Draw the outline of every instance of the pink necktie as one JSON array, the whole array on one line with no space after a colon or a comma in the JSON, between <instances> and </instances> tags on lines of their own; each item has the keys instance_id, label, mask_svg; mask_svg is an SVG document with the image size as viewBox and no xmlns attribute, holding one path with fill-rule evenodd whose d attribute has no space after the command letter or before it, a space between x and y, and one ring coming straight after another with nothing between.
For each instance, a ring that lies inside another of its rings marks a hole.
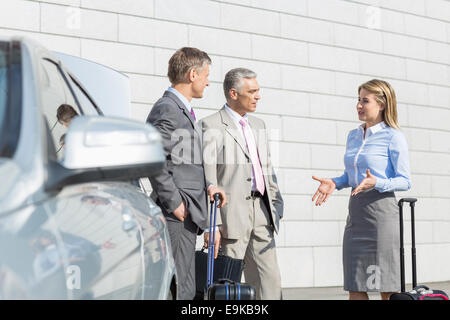
<instances>
[{"instance_id":1,"label":"pink necktie","mask_svg":"<svg viewBox=\"0 0 450 320\"><path fill-rule=\"evenodd\" d=\"M263 195L265 190L265 186L262 169L257 149L254 137L252 133L250 128L247 126L247 122L242 118L239 122L241 125L243 130L244 136L250 156L252 164L253 173L255 180L256 189Z\"/></svg>"},{"instance_id":2,"label":"pink necktie","mask_svg":"<svg viewBox=\"0 0 450 320\"><path fill-rule=\"evenodd\" d=\"M193 109L192 107L190 113L191 114L195 121L196 121L196 117Z\"/></svg>"}]
</instances>

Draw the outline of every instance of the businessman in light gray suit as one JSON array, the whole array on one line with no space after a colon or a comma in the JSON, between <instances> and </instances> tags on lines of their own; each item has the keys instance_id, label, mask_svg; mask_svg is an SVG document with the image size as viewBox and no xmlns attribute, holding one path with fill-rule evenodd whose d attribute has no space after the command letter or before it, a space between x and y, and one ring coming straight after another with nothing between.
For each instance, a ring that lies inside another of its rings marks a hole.
<instances>
[{"instance_id":1,"label":"businessman in light gray suit","mask_svg":"<svg viewBox=\"0 0 450 320\"><path fill-rule=\"evenodd\" d=\"M276 252L274 233L278 232L279 222L283 214L283 202L270 157L267 130L264 121L249 114L255 111L260 97L256 74L250 70L242 68L231 69L226 75L223 86L227 102L221 110L201 120L203 135L205 177L226 192L228 205L220 209L220 214L217 218L219 230L216 234L215 243L220 242L225 255L239 259L244 259L245 265L244 270L245 280L256 288L257 299L281 299L281 281ZM208 247L207 237L205 233L205 246Z\"/></svg>"},{"instance_id":2,"label":"businessman in light gray suit","mask_svg":"<svg viewBox=\"0 0 450 320\"><path fill-rule=\"evenodd\" d=\"M208 77L211 60L206 53L195 48L184 47L176 51L169 61L168 76L172 85L154 105L146 121L157 128L162 137L166 160L164 168L159 174L150 178L153 191L151 196L160 207L167 221L171 242L171 246L176 266L178 283L178 299L189 300L195 297L195 247L197 234L201 234L207 226L207 208L208 196L211 200L216 192L220 194L220 208L226 204L225 193L205 180L202 156L202 135L200 127L196 124L196 116L191 104L192 98L202 98L204 89L209 85Z\"/></svg>"}]
</instances>

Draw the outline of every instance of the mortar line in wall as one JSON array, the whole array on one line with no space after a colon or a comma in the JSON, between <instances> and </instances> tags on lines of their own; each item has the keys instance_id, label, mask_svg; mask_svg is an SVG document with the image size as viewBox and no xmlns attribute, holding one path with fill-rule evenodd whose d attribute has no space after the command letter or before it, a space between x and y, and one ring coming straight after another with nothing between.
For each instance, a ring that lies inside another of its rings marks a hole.
<instances>
[{"instance_id":1,"label":"mortar line in wall","mask_svg":"<svg viewBox=\"0 0 450 320\"><path fill-rule=\"evenodd\" d=\"M42 9L40 1L38 4L39 6L39 33L43 32L42 31Z\"/></svg>"},{"instance_id":2,"label":"mortar line in wall","mask_svg":"<svg viewBox=\"0 0 450 320\"><path fill-rule=\"evenodd\" d=\"M426 15L422 15L415 13L411 12L407 12L396 9L386 7L379 5L374 6L385 10L403 14L410 15L422 18L428 19L445 23L450 23L450 20L445 20L440 18L428 16ZM366 3L358 2L360 1L348 0L344 0L347 1L347 2L359 4L365 6L371 6Z\"/></svg>"},{"instance_id":3,"label":"mortar line in wall","mask_svg":"<svg viewBox=\"0 0 450 320\"><path fill-rule=\"evenodd\" d=\"M268 140L271 142L275 143L277 142L289 144L293 144L312 147L313 146L336 147L345 147L345 144L338 143L334 144L319 142L294 141L291 140L279 139L281 140ZM441 151L429 150L423 149L409 148L409 152L416 152L446 155L449 155L449 152ZM294 116L275 114L271 114L258 112L258 115L269 116L294 117ZM133 100L132 104L145 106L146 110L149 106L151 107L155 103L150 103L134 102ZM407 126L402 126L402 128L421 130L426 131L431 131L428 129L411 127ZM199 107L199 109L204 110L217 111L218 109L207 108ZM284 169L288 168L289 169L299 169L292 167L279 167ZM342 121L340 120L331 120L328 118L323 120L334 121ZM308 119L306 117L299 116L303 119ZM312 169L317 170L317 167ZM439 129L434 131L440 131ZM355 128L357 125L355 123ZM316 118L313 119L317 120Z\"/></svg>"},{"instance_id":4,"label":"mortar line in wall","mask_svg":"<svg viewBox=\"0 0 450 320\"><path fill-rule=\"evenodd\" d=\"M316 284L315 273L316 273L315 260L315 246L313 246L312 249L312 279L313 285L315 288Z\"/></svg>"},{"instance_id":5,"label":"mortar line in wall","mask_svg":"<svg viewBox=\"0 0 450 320\"><path fill-rule=\"evenodd\" d=\"M309 115L303 115L285 114L262 112L258 112L258 114L270 116L277 116L295 118L305 118L321 120L326 120L338 122L350 123L354 123L356 128L359 124L359 122L352 120L340 119L326 118L312 117ZM278 90L292 92L310 94L330 96L342 98L354 98L354 97L338 95L335 94L321 93L302 91L297 91L281 89L277 89L266 87L261 87L262 89L267 88L265 89ZM411 104L399 102L400 104L417 107L432 108L442 110L450 111L450 108L443 107L427 105ZM450 130L431 128L418 127L407 125L402 125L401 128L418 129L430 131L446 132ZM139 104L153 105L153 102L139 101L132 101L132 103ZM218 109L208 107L196 106L203 110L209 110L213 111ZM220 82L214 81L209 82L218 84ZM158 75L157 77L163 77Z\"/></svg>"},{"instance_id":6,"label":"mortar line in wall","mask_svg":"<svg viewBox=\"0 0 450 320\"><path fill-rule=\"evenodd\" d=\"M356 128L360 123L352 120L338 119L326 118L314 117L307 115L298 115L278 114L274 113L258 112L257 115L270 116L277 116L282 118L293 118L328 121L337 123L348 124L354 124ZM402 125L401 128L420 130L429 132L444 133L450 132L450 130L443 129L429 128L419 127L408 125ZM299 141L282 139L273 141L277 141L295 143L312 143L307 141ZM153 106L154 102L136 101L132 101L133 104L147 105ZM416 149L409 149L412 151L430 152L437 153L442 153L446 154L448 152ZM215 111L219 110L216 108L198 106L196 107L202 110ZM345 146L345 144L330 144L318 142L314 142L313 144L335 146ZM420 107L434 108L439 109L446 110L450 111L449 109L445 108L440 108L432 106L427 106L417 105Z\"/></svg>"},{"instance_id":7,"label":"mortar line in wall","mask_svg":"<svg viewBox=\"0 0 450 320\"><path fill-rule=\"evenodd\" d=\"M309 41L305 41L293 39L282 39L285 40L290 40L300 42L304 42L304 44L309 46L310 44L324 46L334 48L347 50L359 53L364 53L373 54L381 56L385 56L393 58L402 59L406 59L419 62L434 64L441 66L450 66L450 63L439 62L431 60L427 60L397 55L381 52L370 51L352 48L338 46L333 44L317 43ZM220 54L210 54L215 55L222 57L237 59L241 59L252 60L260 62L269 63L280 64L290 66L318 68L320 67L315 67L296 64L292 64L283 62L273 61L260 59L256 59L251 57L233 56L228 56ZM161 47L154 45L138 44L131 42L119 42L125 44L138 45L170 50L177 50L174 48ZM245 33L245 34L253 36L258 34L250 33ZM111 40L106 40L91 38L100 41L109 41ZM277 39L281 39L283 38L273 37L271 38ZM450 42L449 44L448 44L450 49ZM308 51L309 54L309 48Z\"/></svg>"},{"instance_id":8,"label":"mortar line in wall","mask_svg":"<svg viewBox=\"0 0 450 320\"><path fill-rule=\"evenodd\" d=\"M285 219L280 221L284 224L292 222L298 223L305 222L325 222L329 223L331 222L335 223L336 222L340 223L342 222L346 222L347 213L344 215L346 216L341 219L335 218L337 219ZM438 219L433 219L427 218L423 219L419 219L416 217L415 221L430 223L449 223L450 225L450 220ZM404 221L411 222L410 218L406 217L405 217ZM426 216L426 212L421 215Z\"/></svg>"},{"instance_id":9,"label":"mortar line in wall","mask_svg":"<svg viewBox=\"0 0 450 320\"><path fill-rule=\"evenodd\" d=\"M433 41L446 44L450 43L448 40L441 40L431 39L423 37L416 35L411 35L406 33L406 31L400 32L390 30L374 29L370 29L361 25L344 22L343 21L331 20L325 18L315 17L309 15L309 10L307 15L295 14L288 12L273 10L265 8L261 8L250 6L244 4L228 3L228 5L243 7L256 10L272 12L282 14L289 16L320 21L325 22L331 24L335 24L353 27L366 30L367 29L374 31L387 33L415 38L428 41ZM426 16L418 16L433 21L441 22L449 25L450 21L444 20L437 18ZM412 15L416 16L418 15L409 12L405 12L401 11L378 6L375 7L381 8L387 11L396 11L405 15ZM371 6L367 4L363 4L366 8ZM403 25L405 31L407 26ZM210 1L217 2L219 1L211 0Z\"/></svg>"},{"instance_id":10,"label":"mortar line in wall","mask_svg":"<svg viewBox=\"0 0 450 320\"><path fill-rule=\"evenodd\" d=\"M261 86L261 89L265 89L283 91L296 93L300 93L314 95L318 95L342 98L356 99L356 95L354 96L350 96L341 94L321 92L317 92L304 90L299 90L280 88L265 86ZM406 106L413 106L418 107L431 108L443 110L450 111L450 108L441 106L433 105L427 105L408 102L403 101L399 100L398 104ZM153 74L146 74L133 72L121 71L121 72L126 74L143 76L147 77L166 78L166 76ZM210 80L210 83L222 85L222 81ZM309 116L308 116L288 115L294 117L307 117L314 118ZM356 121L344 120L337 120L344 122L354 122ZM150 102L137 101L135 102L140 103L148 103ZM450 130L440 129L437 131L450 131ZM422 128L420 127L410 127L413 128ZM319 119L324 119L322 118L316 118ZM206 107L202 109L207 109ZM432 127L428 129L433 129Z\"/></svg>"},{"instance_id":11,"label":"mortar line in wall","mask_svg":"<svg viewBox=\"0 0 450 320\"><path fill-rule=\"evenodd\" d=\"M324 71L340 73L361 76L366 76L375 77L381 75L374 75L336 69L329 69L315 66L290 63L260 59L251 57L233 56L215 53L211 53L210 55L220 57L218 58L236 59L253 61L281 66L305 68ZM396 58L400 60L412 60L446 67L450 67L450 64L437 62L428 60L417 59L403 56L391 55L383 53L378 53L368 52L356 49L340 48L341 49L347 49L351 51L356 51L359 53L365 53L376 54L382 56L387 56ZM120 41L107 40L95 38L86 38L84 39L102 42L115 43L127 45L144 47L148 48L166 50L175 50L178 48L171 48L154 45L141 44L132 42ZM445 85L418 81L398 78L382 76L388 79L402 81L447 88L450 88L450 85ZM67 36L64 35L53 33L46 33L52 35ZM339 47L332 45L324 45L334 48L339 48ZM309 56L309 44L315 44L313 43L308 43L308 58ZM66 35L69 37L74 37L70 35ZM252 36L255 34L247 34ZM450 43L449 48L450 50Z\"/></svg>"},{"instance_id":12,"label":"mortar line in wall","mask_svg":"<svg viewBox=\"0 0 450 320\"><path fill-rule=\"evenodd\" d=\"M187 42L188 46L191 46L190 37L190 26L188 25L186 26L187 34ZM174 49L167 49L170 50L176 50Z\"/></svg>"},{"instance_id":13,"label":"mortar line in wall","mask_svg":"<svg viewBox=\"0 0 450 320\"><path fill-rule=\"evenodd\" d=\"M328 169L318 168L313 168L297 167L279 166L275 168L286 170L294 170L315 171L320 170L337 171L342 172L344 171L343 167L342 169L336 169L332 168ZM450 174L434 173L435 174L429 173L419 173L413 172L410 174L415 175L424 175L432 177L443 177L450 178Z\"/></svg>"},{"instance_id":14,"label":"mortar line in wall","mask_svg":"<svg viewBox=\"0 0 450 320\"><path fill-rule=\"evenodd\" d=\"M309 249L326 249L337 250L341 251L343 246L342 245L338 246L324 245L299 246L282 246L277 244L276 247L278 249L304 249L302 250ZM449 246L450 242L430 243L422 243L420 244L416 242L416 247L420 245L421 248L424 249L429 246ZM405 245L410 246L410 242L405 241ZM410 255L409 249L407 254ZM407 263L410 263L409 258Z\"/></svg>"},{"instance_id":15,"label":"mortar line in wall","mask_svg":"<svg viewBox=\"0 0 450 320\"><path fill-rule=\"evenodd\" d=\"M260 36L271 37L276 39L289 40L327 46L331 47L344 49L355 50L354 48L336 45L310 41L301 40L293 38L263 34L252 32L242 31L234 29L231 29L220 27L203 25L186 22L180 22L167 19L153 17L134 15L136 14L122 13L118 13L118 12L87 8L82 7L81 9L101 12L118 14L141 18L151 19L158 21L169 22L194 26L198 27L209 28L218 30L229 31L247 34L251 34ZM422 40L445 44L450 45L450 42L446 41L442 41L431 39L405 34L382 30L375 30L381 33L390 33L407 37L420 39ZM401 58L406 58L387 53L357 49L359 51L369 53L374 53L389 56ZM450 64L446 64L438 62L433 62L426 60L415 58L407 58L409 59L424 62L439 64L442 64L447 66ZM319 20L324 21L329 23L342 24L346 24L328 20L309 17L305 17L315 20ZM53 3L49 2L41 1L41 3L45 3L54 5L59 6L67 7L67 5ZM363 29L367 29L367 28L355 25L349 25L351 26ZM277 13L283 14L290 15L287 13L279 12ZM27 1L35 1L31 0L24 0Z\"/></svg>"},{"instance_id":16,"label":"mortar line in wall","mask_svg":"<svg viewBox=\"0 0 450 320\"><path fill-rule=\"evenodd\" d=\"M299 245L285 246L277 245L277 248L286 248L284 249L291 248L303 249L312 248L342 248L342 244L340 245L313 245L297 246ZM426 246L437 245L450 245L450 242L426 242L424 243L416 243L416 245ZM409 242L405 240L406 245L411 243L409 240Z\"/></svg>"},{"instance_id":17,"label":"mortar line in wall","mask_svg":"<svg viewBox=\"0 0 450 320\"><path fill-rule=\"evenodd\" d=\"M334 73L334 81L336 81L337 74L343 74L360 77L366 77L370 78L379 77L382 75L378 75L366 73L357 73L348 71L336 70L310 66L289 64L269 61L257 59L241 58L237 57L213 54L209 55L220 57L218 58L223 58L241 60L247 60L251 62L255 62L266 63L271 64L278 67L284 67L282 66L291 67L302 68L327 72ZM426 86L438 87L446 89L450 89L450 85L439 84L426 82L420 82L420 81L404 79L387 76L382 76L384 79L389 80L399 81ZM296 91L297 90L292 89L276 88L277 89ZM132 45L136 46L136 44L122 43L120 44ZM147 47L155 49L157 47L149 46ZM102 40L96 40L99 41L104 41ZM170 48L166 50L171 50Z\"/></svg>"},{"instance_id":18,"label":"mortar line in wall","mask_svg":"<svg viewBox=\"0 0 450 320\"><path fill-rule=\"evenodd\" d=\"M313 17L309 15L309 5L308 7L309 2L307 2L306 7L306 15L296 14L284 11L274 10L276 9L262 8L244 4L230 3L226 3L229 5L244 7L251 9L253 9L270 12L279 13L285 14L291 16L306 18L336 22L340 21L328 20L321 18L317 17ZM410 15L423 18L441 22L446 23L450 23L450 20L445 20L440 18L427 16L428 15L421 15L416 13L403 11L378 5L371 5L357 1L350 0L346 0L343 2L349 2L361 5L365 7L376 7L388 11L390 11L407 15ZM209 0L212 2L221 3L221 0ZM348 23L340 22L340 23L349 25L354 26L360 26Z\"/></svg>"},{"instance_id":19,"label":"mortar line in wall","mask_svg":"<svg viewBox=\"0 0 450 320\"><path fill-rule=\"evenodd\" d=\"M446 200L450 201L450 197L444 198L446 197L433 197L423 196L420 198L421 202L419 203L423 203L424 200L433 200L434 198L434 201L439 200ZM334 199L335 198L337 197L339 198L343 198L348 199L350 195L349 191L344 191L343 193L339 193L333 194ZM299 197L306 197L311 198L311 195L309 194L294 194L286 192L284 192L283 195ZM445 220L443 221L448 221L450 224L450 218L447 219L449 220ZM282 223L284 220L283 218Z\"/></svg>"},{"instance_id":20,"label":"mortar line in wall","mask_svg":"<svg viewBox=\"0 0 450 320\"><path fill-rule=\"evenodd\" d=\"M424 195L420 195L416 193L412 194L411 193L407 195L413 197L418 197L423 199L434 200L432 199L445 200L450 200L450 197L444 198L446 197L440 196ZM282 193L283 195L292 196L312 196L314 192L315 191L311 191L311 193L296 193L289 191L283 191ZM344 191L343 195L341 196L345 196L349 197L350 195L349 191ZM324 170L322 169L318 171L334 171L332 170Z\"/></svg>"},{"instance_id":21,"label":"mortar line in wall","mask_svg":"<svg viewBox=\"0 0 450 320\"><path fill-rule=\"evenodd\" d=\"M335 119L327 118L322 118L306 116L290 115L284 115L268 113L264 113L258 112L257 115L270 116L279 116L283 118L297 118L307 120L320 120L333 122L343 124L354 124L356 129L361 123L354 123L354 121L348 120ZM340 143L332 144L320 142L299 141L295 140L279 139L281 140L270 140L276 143L276 141L290 143L294 143L309 144L316 145L345 147L344 143ZM410 126L403 125L400 129L411 129L418 130L435 133L450 133L450 130L441 129ZM423 152L439 154L449 154L449 152L421 149L410 148L409 151L419 152ZM132 101L132 104L136 104L148 106L152 107L155 103L148 102L144 102ZM197 106L200 110L217 111L220 109L214 108L208 108Z\"/></svg>"},{"instance_id":22,"label":"mortar line in wall","mask_svg":"<svg viewBox=\"0 0 450 320\"><path fill-rule=\"evenodd\" d=\"M117 41L114 42L120 43L120 15L118 14L116 14L117 18ZM81 2L80 3L81 5Z\"/></svg>"},{"instance_id":23,"label":"mortar line in wall","mask_svg":"<svg viewBox=\"0 0 450 320\"><path fill-rule=\"evenodd\" d=\"M334 73L334 84L336 84L336 75L337 73L355 76L379 77L380 75L353 72L349 71L333 69L329 69L321 67L288 63L284 62L277 62L261 59L256 59L245 57L232 56L212 53L210 55L221 58L247 60L254 62L266 63L275 65L279 67L285 66L290 67L306 68L307 69L316 70ZM109 40L87 37L82 38L83 39L122 45L127 45L153 49L170 50L176 50L176 49L152 45L147 45L130 42ZM431 83L399 78L388 76L383 76L384 79L391 80L400 81L428 86L441 87L441 88L450 89L450 85ZM25 32L35 33L71 38L80 38L79 36L70 35L47 32L38 32L31 30L26 30L14 28L0 27L9 30L15 30ZM403 60L415 60L421 62L443 66L450 68L450 64L446 64L425 60L420 60L402 56L391 56ZM377 53L381 56L388 56L387 54L381 53ZM405 72L407 72L407 68L405 68ZM338 47L330 45L332 47ZM362 52L364 51L358 50L356 50Z\"/></svg>"},{"instance_id":24,"label":"mortar line in wall","mask_svg":"<svg viewBox=\"0 0 450 320\"><path fill-rule=\"evenodd\" d=\"M345 169L338 170L340 169L333 169L313 168L308 168L288 167L281 167L279 166L274 168L281 170L294 170L307 171L311 171L318 172L322 170L325 171L330 171L343 172L344 170ZM450 174L441 174L419 173L413 172L412 175L417 176L437 177L441 177L450 178Z\"/></svg>"},{"instance_id":25,"label":"mortar line in wall","mask_svg":"<svg viewBox=\"0 0 450 320\"><path fill-rule=\"evenodd\" d=\"M284 62L275 61L253 58L254 57L231 56L222 54L214 53L209 54L221 58L247 60L271 64L286 66L291 67L295 67L310 68L310 69L344 73L355 75L363 75L365 74L347 71L343 70L333 69L328 69L309 65L309 59L308 61L308 65L295 64ZM450 67L450 64L427 60L417 59L409 57L393 55L382 53L366 52L361 50L355 49L341 48L331 45L321 45L328 46L333 48L346 49L360 53L366 53L375 54L381 56L388 56L392 58L396 58L402 60L411 60L426 63L433 64L441 66ZM107 40L95 38L85 38L88 40L93 40L101 42L109 42L127 45L137 46L156 49L167 50L176 50L179 48L171 48L155 45L142 44L133 42L120 41L116 42L111 40ZM450 87L442 85L415 81L416 80L400 79L395 79L401 81L414 82L436 86ZM52 35L67 36L63 35L54 33L47 33ZM306 43L308 46L308 58L309 56L309 44L315 44L313 43ZM72 37L71 35L67 35L68 37ZM248 35L253 36L253 33ZM449 46L450 49L450 43Z\"/></svg>"},{"instance_id":26,"label":"mortar line in wall","mask_svg":"<svg viewBox=\"0 0 450 320\"><path fill-rule=\"evenodd\" d=\"M310 19L315 20L324 21L330 23L335 23L344 25L357 27L367 29L367 28L360 25L342 22L343 21L329 20L323 18L306 15L296 14L290 12L277 10L234 3L224 3L227 5L243 7L268 12L283 14L290 16ZM421 15L416 13L403 11L396 9L376 5L375 7L388 11L414 16L435 21L442 22L447 24L450 23L450 20L445 20L437 17L433 17L425 15ZM155 17L156 7L155 1L153 4L153 17L139 15L135 14L125 13L120 14L126 14L131 16L147 18L152 18L167 21L171 21L164 19ZM97 11L108 13L117 13L117 11L113 11L102 9L91 8L82 6L80 1L79 7L86 10ZM62 6L66 7L70 5L64 4L60 4L43 0L39 0L40 3L44 3L58 6ZM351 0L347 0L345 1L361 5L365 7L371 7L369 4ZM394 31L380 30L379 31L391 33L396 33L401 35L405 35ZM221 1L217 0L209 0L213 2L220 4L225 4ZM36 2L36 0L23 0L30 2ZM307 13L309 13L309 9L307 4Z\"/></svg>"}]
</instances>

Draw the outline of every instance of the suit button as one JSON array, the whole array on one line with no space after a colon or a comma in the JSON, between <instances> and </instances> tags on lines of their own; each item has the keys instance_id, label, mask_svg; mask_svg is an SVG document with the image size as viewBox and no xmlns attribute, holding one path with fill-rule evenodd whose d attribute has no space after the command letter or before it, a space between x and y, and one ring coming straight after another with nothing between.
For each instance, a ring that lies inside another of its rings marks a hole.
<instances>
[{"instance_id":1,"label":"suit button","mask_svg":"<svg viewBox=\"0 0 450 320\"><path fill-rule=\"evenodd\" d=\"M247 181L251 181L253 179L249 178L248 177Z\"/></svg>"},{"instance_id":2,"label":"suit button","mask_svg":"<svg viewBox=\"0 0 450 320\"><path fill-rule=\"evenodd\" d=\"M251 198L249 195L247 198L246 196L246 200L250 200Z\"/></svg>"}]
</instances>

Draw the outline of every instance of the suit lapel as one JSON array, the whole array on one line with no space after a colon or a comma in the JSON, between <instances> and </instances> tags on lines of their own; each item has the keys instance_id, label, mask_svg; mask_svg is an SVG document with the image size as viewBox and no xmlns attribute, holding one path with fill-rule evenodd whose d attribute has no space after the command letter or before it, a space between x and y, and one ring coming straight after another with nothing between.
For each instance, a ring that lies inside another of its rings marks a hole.
<instances>
[{"instance_id":1,"label":"suit lapel","mask_svg":"<svg viewBox=\"0 0 450 320\"><path fill-rule=\"evenodd\" d=\"M243 135L237 130L242 130L241 128L237 128L234 122L229 115L225 109L225 107L223 107L219 112L221 116L222 120L222 122L226 125L226 129L227 133L231 135L236 142L240 147L245 154L246 156L250 158L246 144L243 138Z\"/></svg>"},{"instance_id":2,"label":"suit lapel","mask_svg":"<svg viewBox=\"0 0 450 320\"><path fill-rule=\"evenodd\" d=\"M169 97L174 100L183 113L189 120L190 121L193 128L197 133L200 140L200 144L202 145L202 132L200 128L192 116L188 111L186 107L183 103L176 95L169 91L167 91L163 94L168 97Z\"/></svg>"}]
</instances>

